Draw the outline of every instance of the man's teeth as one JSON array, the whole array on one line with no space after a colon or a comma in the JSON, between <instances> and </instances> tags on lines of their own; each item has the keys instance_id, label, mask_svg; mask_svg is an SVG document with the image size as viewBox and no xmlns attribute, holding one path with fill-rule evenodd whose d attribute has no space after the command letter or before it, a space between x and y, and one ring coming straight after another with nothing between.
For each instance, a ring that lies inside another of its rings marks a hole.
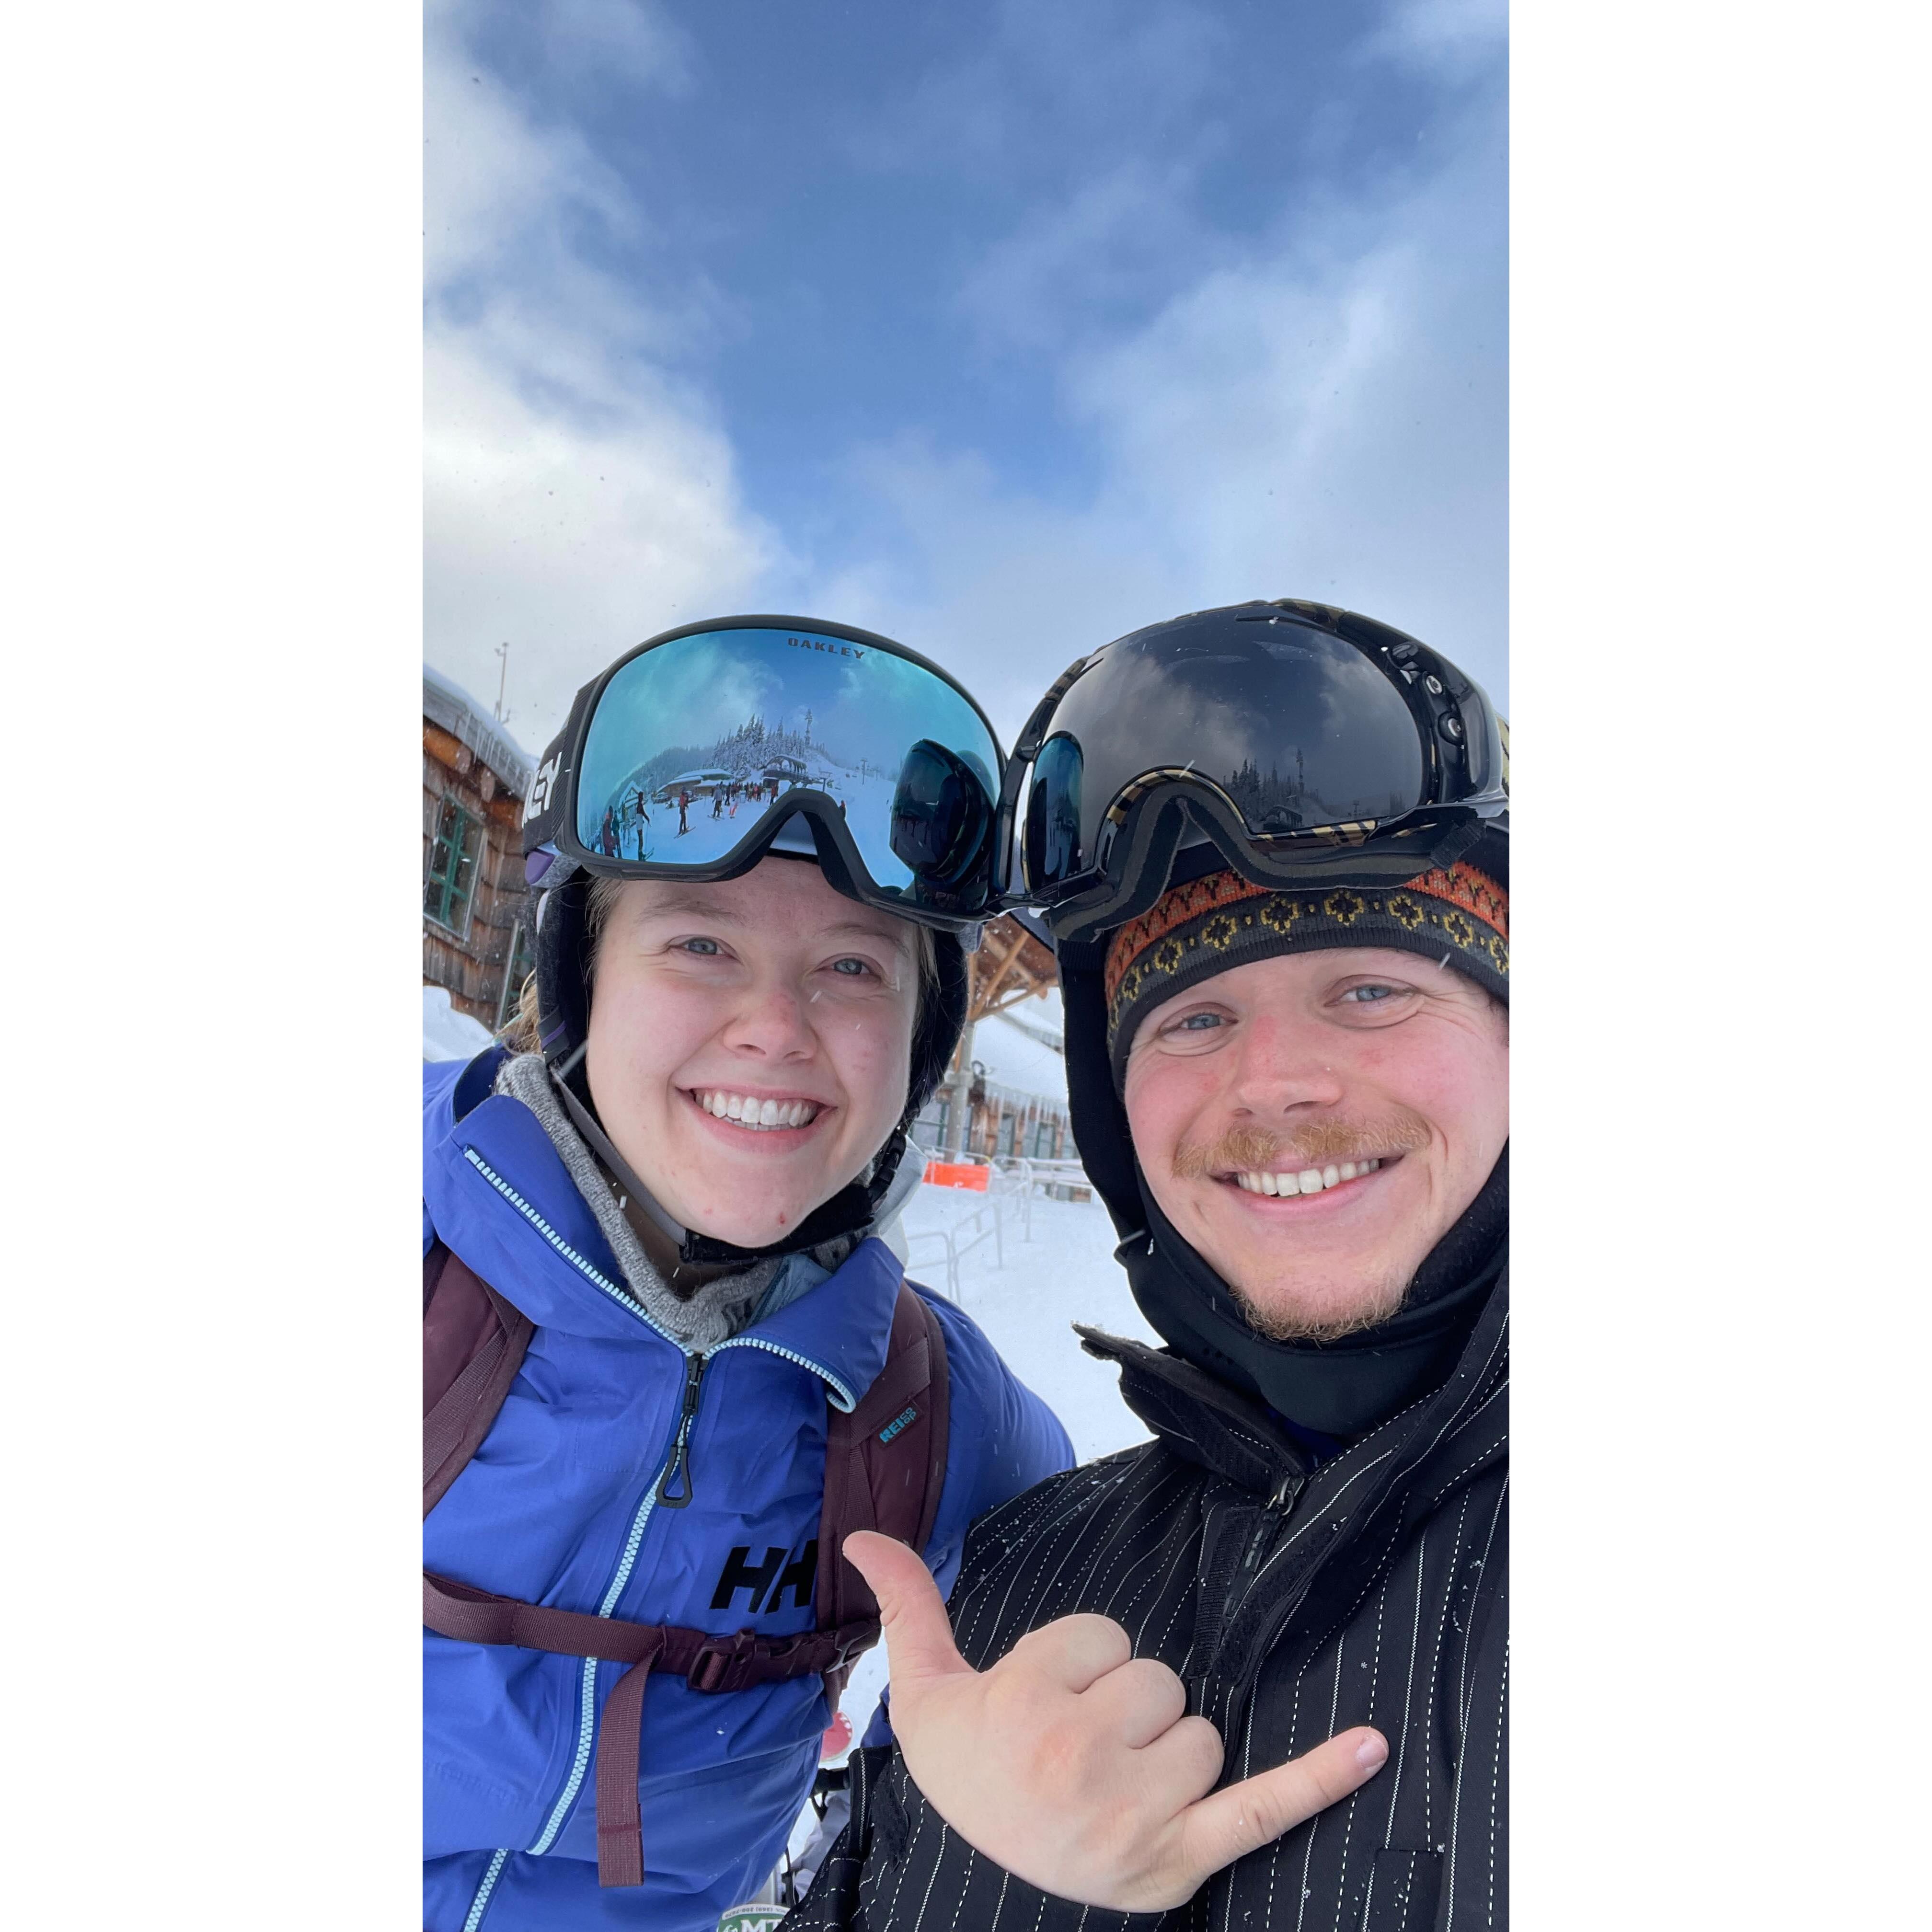
<instances>
[{"instance_id":1,"label":"man's teeth","mask_svg":"<svg viewBox=\"0 0 1932 1932\"><path fill-rule=\"evenodd\" d=\"M1315 1194L1374 1172L1383 1164L1380 1158L1359 1162L1348 1162L1278 1174L1250 1171L1238 1172L1233 1178L1244 1191L1279 1196Z\"/></svg>"},{"instance_id":2,"label":"man's teeth","mask_svg":"<svg viewBox=\"0 0 1932 1932\"><path fill-rule=\"evenodd\" d=\"M698 1090L693 1094L699 1106L712 1115L755 1130L796 1128L809 1124L820 1110L820 1104L806 1100L782 1102L711 1090Z\"/></svg>"}]
</instances>

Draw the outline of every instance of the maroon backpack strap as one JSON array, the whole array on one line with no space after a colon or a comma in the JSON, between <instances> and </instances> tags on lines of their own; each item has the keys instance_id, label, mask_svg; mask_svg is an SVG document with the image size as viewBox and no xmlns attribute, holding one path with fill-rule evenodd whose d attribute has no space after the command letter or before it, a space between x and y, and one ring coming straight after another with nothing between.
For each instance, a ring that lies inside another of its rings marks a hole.
<instances>
[{"instance_id":1,"label":"maroon backpack strap","mask_svg":"<svg viewBox=\"0 0 1932 1932\"><path fill-rule=\"evenodd\" d=\"M875 1530L901 1540L921 1554L930 1539L943 1486L949 1436L950 1393L944 1334L937 1316L910 1284L901 1282L886 1363L871 1388L849 1414L833 1411L829 1426L816 1590L820 1630L850 1634L848 1654L854 1658L877 1638L878 1609L872 1594L842 1553L844 1538L856 1530ZM836 1708L848 1665L828 1676L828 1690Z\"/></svg>"},{"instance_id":2,"label":"maroon backpack strap","mask_svg":"<svg viewBox=\"0 0 1932 1932\"><path fill-rule=\"evenodd\" d=\"M438 1240L424 1256L423 1509L425 1516L446 1492L487 1436L520 1368L535 1325Z\"/></svg>"},{"instance_id":3,"label":"maroon backpack strap","mask_svg":"<svg viewBox=\"0 0 1932 1932\"><path fill-rule=\"evenodd\" d=\"M874 1527L922 1550L931 1535L944 1477L949 1412L945 1344L938 1319L918 1294L902 1282L884 1368L851 1414L832 1412L816 1588L819 1628L792 1636L766 1638L748 1629L728 1636L553 1609L497 1595L424 1571L423 1622L446 1638L610 1660L628 1666L606 1700L598 1729L595 1772L600 1886L640 1886L644 1870L638 1788L644 1696L653 1668L682 1675L698 1691L723 1692L807 1675L823 1676L834 1706L854 1660L879 1636L877 1604L857 1575L837 1554L845 1534ZM446 1491L488 1431L524 1356L532 1324L440 1244L425 1258L425 1511Z\"/></svg>"},{"instance_id":4,"label":"maroon backpack strap","mask_svg":"<svg viewBox=\"0 0 1932 1932\"><path fill-rule=\"evenodd\" d=\"M653 1667L683 1676L694 1689L706 1693L738 1690L760 1683L850 1670L849 1640L837 1631L813 1631L790 1636L764 1637L751 1630L722 1636L685 1628L647 1624L538 1606L488 1592L424 1572L423 1621L432 1630L460 1642L513 1645L567 1656L595 1658L628 1665L605 1701L598 1727L594 1773L600 1886L640 1886L645 1876L638 1790L644 1694Z\"/></svg>"}]
</instances>

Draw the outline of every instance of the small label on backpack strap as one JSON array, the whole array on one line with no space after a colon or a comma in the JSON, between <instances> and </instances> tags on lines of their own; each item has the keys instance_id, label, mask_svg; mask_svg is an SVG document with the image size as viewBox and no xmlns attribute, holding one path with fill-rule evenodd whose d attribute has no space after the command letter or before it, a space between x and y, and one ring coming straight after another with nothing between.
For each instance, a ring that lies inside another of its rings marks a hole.
<instances>
[{"instance_id":1,"label":"small label on backpack strap","mask_svg":"<svg viewBox=\"0 0 1932 1932\"><path fill-rule=\"evenodd\" d=\"M890 1444L898 1435L917 1418L919 1411L916 1406L909 1405L878 1433L878 1439L883 1444Z\"/></svg>"}]
</instances>

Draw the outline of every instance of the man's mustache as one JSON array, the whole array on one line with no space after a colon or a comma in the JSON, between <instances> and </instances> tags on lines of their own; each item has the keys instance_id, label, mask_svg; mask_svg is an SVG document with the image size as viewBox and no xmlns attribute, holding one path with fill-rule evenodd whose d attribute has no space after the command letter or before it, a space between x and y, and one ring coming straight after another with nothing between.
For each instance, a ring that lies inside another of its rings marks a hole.
<instances>
[{"instance_id":1,"label":"man's mustache","mask_svg":"<svg viewBox=\"0 0 1932 1932\"><path fill-rule=\"evenodd\" d=\"M1427 1121L1412 1109L1397 1108L1370 1119L1349 1120L1330 1117L1308 1121L1280 1132L1246 1124L1231 1129L1210 1143L1182 1141L1172 1156L1172 1171L1179 1180L1196 1180L1240 1172L1281 1172L1418 1152L1429 1145L1431 1136Z\"/></svg>"}]
</instances>

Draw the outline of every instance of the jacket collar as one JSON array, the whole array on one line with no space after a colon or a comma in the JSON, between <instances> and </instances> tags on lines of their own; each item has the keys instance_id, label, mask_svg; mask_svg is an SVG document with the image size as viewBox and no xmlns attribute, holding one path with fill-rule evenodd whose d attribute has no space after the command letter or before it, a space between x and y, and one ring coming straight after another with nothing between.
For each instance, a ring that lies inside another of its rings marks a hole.
<instances>
[{"instance_id":1,"label":"jacket collar","mask_svg":"<svg viewBox=\"0 0 1932 1932\"><path fill-rule=\"evenodd\" d=\"M595 1339L634 1342L647 1336L675 1347L631 1294L608 1241L541 1124L519 1100L492 1094L457 1115L460 1076L431 1085L426 1096L424 1193L430 1220L445 1244L537 1324ZM760 1348L819 1376L838 1405L862 1398L884 1365L902 1268L882 1240L867 1240L825 1281L721 1346Z\"/></svg>"},{"instance_id":2,"label":"jacket collar","mask_svg":"<svg viewBox=\"0 0 1932 1932\"><path fill-rule=\"evenodd\" d=\"M1077 1328L1088 1353L1120 1365L1122 1397L1166 1444L1181 1457L1252 1491L1276 1496L1310 1482L1314 1499L1350 1492L1348 1513L1360 1517L1399 1485L1406 1492L1425 1466L1433 1478L1457 1465L1456 1480L1501 1454L1506 1438L1498 1424L1508 1372L1508 1285L1506 1273L1494 1287L1453 1368L1436 1385L1317 1470L1313 1456L1287 1435L1264 1404L1173 1352L1084 1327Z\"/></svg>"}]
</instances>

